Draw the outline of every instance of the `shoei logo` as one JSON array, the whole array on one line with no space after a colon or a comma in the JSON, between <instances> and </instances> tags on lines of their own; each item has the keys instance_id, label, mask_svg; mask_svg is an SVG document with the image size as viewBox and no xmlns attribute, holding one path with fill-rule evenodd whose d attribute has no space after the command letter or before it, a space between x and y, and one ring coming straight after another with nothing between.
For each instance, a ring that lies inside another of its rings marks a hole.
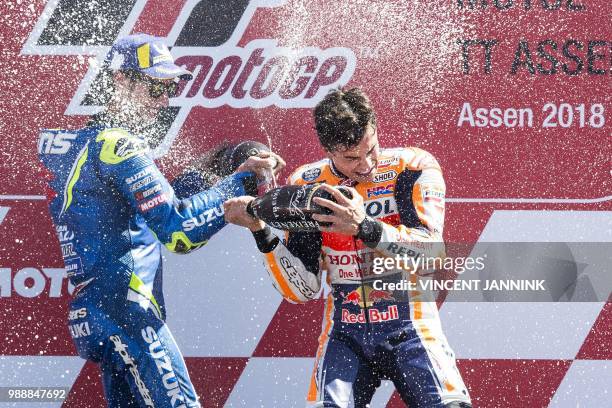
<instances>
[{"instance_id":1,"label":"shoei logo","mask_svg":"<svg viewBox=\"0 0 612 408\"><path fill-rule=\"evenodd\" d=\"M258 8L278 7L286 4L288 0L226 0L219 2L200 0L187 0L178 15L166 39L177 64L184 66L195 74L190 81L182 83L177 96L171 99L169 108L164 113L161 142L154 150L154 156L159 157L167 151L194 106L213 108L226 105L236 108L262 108L274 105L283 108L312 108L330 89L345 85L355 72L356 56L351 49L343 47L320 48L312 47L297 49L278 46L278 39L255 39L242 46L238 45ZM97 63L91 65L65 112L70 115L89 115L99 111L104 101L94 90L99 90L103 81L100 68L111 45L119 37L132 32L148 0L127 0L119 3L109 0L100 0L94 3L74 0L50 0L22 50L22 54L39 55L94 55Z\"/></svg>"}]
</instances>

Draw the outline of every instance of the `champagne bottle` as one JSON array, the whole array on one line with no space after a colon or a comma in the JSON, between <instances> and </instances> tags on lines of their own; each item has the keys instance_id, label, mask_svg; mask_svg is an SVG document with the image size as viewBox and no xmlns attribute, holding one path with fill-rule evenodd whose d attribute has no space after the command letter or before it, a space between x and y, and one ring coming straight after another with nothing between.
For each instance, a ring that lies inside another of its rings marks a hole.
<instances>
[{"instance_id":1,"label":"champagne bottle","mask_svg":"<svg viewBox=\"0 0 612 408\"><path fill-rule=\"evenodd\" d=\"M320 223L311 217L315 214L330 214L332 211L315 203L312 199L319 197L336 202L330 193L321 189L322 183L299 186L295 185L284 186L272 190L250 202L246 209L250 215L260 219L272 227L288 231L310 231L319 230L319 226L328 226L330 223ZM337 187L348 199L353 197L348 189L341 187Z\"/></svg>"}]
</instances>

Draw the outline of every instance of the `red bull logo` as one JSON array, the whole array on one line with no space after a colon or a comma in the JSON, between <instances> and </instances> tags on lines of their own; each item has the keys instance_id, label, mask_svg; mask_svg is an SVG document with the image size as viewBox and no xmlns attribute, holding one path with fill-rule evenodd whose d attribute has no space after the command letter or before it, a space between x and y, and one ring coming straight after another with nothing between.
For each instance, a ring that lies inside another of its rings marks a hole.
<instances>
[{"instance_id":1,"label":"red bull logo","mask_svg":"<svg viewBox=\"0 0 612 408\"><path fill-rule=\"evenodd\" d=\"M340 292L340 294L343 298L342 305L351 304L362 307L370 307L377 303L385 301L396 301L396 300L391 291L379 290L374 289L369 286L365 286L364 288L359 288L351 291L345 294L344 292Z\"/></svg>"},{"instance_id":2,"label":"red bull logo","mask_svg":"<svg viewBox=\"0 0 612 408\"><path fill-rule=\"evenodd\" d=\"M369 293L368 300L368 301L374 304L378 302L385 301L394 301L396 300L394 296L393 296L391 292L383 290L373 290Z\"/></svg>"},{"instance_id":3,"label":"red bull logo","mask_svg":"<svg viewBox=\"0 0 612 408\"><path fill-rule=\"evenodd\" d=\"M361 294L358 290L354 290L345 295L343 291L341 294L344 299L342 303L343 304L347 304L351 303L355 305L360 305L362 298Z\"/></svg>"},{"instance_id":4,"label":"red bull logo","mask_svg":"<svg viewBox=\"0 0 612 408\"><path fill-rule=\"evenodd\" d=\"M399 314L398 310L397 305L388 306L386 310L368 309L368 317L370 323L377 323L390 321L399 319ZM365 314L363 309L359 314L352 313L347 309L342 309L341 321L344 323L354 324L357 323L366 323Z\"/></svg>"}]
</instances>

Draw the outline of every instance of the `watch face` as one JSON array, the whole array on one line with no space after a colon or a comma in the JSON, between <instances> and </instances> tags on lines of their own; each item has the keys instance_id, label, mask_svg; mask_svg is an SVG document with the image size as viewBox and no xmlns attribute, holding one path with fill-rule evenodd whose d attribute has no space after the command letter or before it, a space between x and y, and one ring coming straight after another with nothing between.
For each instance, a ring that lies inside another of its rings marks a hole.
<instances>
[{"instance_id":1,"label":"watch face","mask_svg":"<svg viewBox=\"0 0 612 408\"><path fill-rule=\"evenodd\" d=\"M373 230L372 225L369 219L366 218L364 223L362 225L362 230L364 234L368 234L372 232Z\"/></svg>"}]
</instances>

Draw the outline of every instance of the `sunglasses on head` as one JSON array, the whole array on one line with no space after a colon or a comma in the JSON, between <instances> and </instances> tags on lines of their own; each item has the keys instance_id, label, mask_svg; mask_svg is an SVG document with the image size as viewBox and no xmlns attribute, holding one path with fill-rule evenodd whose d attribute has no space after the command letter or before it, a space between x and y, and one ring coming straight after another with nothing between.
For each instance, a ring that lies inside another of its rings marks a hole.
<instances>
[{"instance_id":1,"label":"sunglasses on head","mask_svg":"<svg viewBox=\"0 0 612 408\"><path fill-rule=\"evenodd\" d=\"M153 98L157 98L161 97L164 93L168 95L168 97L176 97L179 85L178 82L172 81L163 81L154 79L136 71L129 71L125 74L131 81L144 83L148 85L149 95Z\"/></svg>"}]
</instances>

